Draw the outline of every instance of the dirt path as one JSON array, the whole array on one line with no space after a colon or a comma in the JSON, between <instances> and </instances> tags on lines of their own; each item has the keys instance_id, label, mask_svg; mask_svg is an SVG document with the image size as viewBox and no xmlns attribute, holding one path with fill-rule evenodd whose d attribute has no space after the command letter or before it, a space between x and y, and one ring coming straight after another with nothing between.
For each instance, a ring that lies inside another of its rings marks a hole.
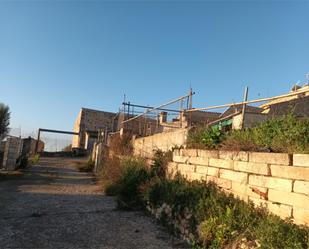
<instances>
[{"instance_id":1,"label":"dirt path","mask_svg":"<svg viewBox=\"0 0 309 249\"><path fill-rule=\"evenodd\" d=\"M23 176L4 180L0 180L0 249L16 248L47 249L83 249L87 248L96 249L123 248L127 249L144 248L184 248L183 244L176 242L158 226L154 224L152 219L138 212L123 212L115 209L115 199L103 195L99 187L95 184L91 175L84 173L77 172L69 161L56 158L54 159L42 159L39 166L35 166L26 171Z\"/></svg>"}]
</instances>

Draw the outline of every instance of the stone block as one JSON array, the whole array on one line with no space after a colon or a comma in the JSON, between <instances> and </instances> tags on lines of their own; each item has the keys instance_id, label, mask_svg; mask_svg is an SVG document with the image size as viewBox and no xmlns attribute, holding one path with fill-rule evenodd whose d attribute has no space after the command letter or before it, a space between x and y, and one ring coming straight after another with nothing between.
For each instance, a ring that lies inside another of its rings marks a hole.
<instances>
[{"instance_id":1,"label":"stone block","mask_svg":"<svg viewBox=\"0 0 309 249\"><path fill-rule=\"evenodd\" d=\"M232 160L228 160L220 159L210 158L209 161L209 166L220 168L231 169L233 169L233 162Z\"/></svg>"},{"instance_id":2,"label":"stone block","mask_svg":"<svg viewBox=\"0 0 309 249\"><path fill-rule=\"evenodd\" d=\"M255 207L260 207L267 208L267 202L266 200L258 199L260 198L249 197L249 201L253 203Z\"/></svg>"},{"instance_id":3,"label":"stone block","mask_svg":"<svg viewBox=\"0 0 309 249\"><path fill-rule=\"evenodd\" d=\"M236 182L243 183L247 183L248 179L248 175L247 173L239 172L231 171L233 170L220 169L219 173L219 177L225 179L230 180Z\"/></svg>"},{"instance_id":4,"label":"stone block","mask_svg":"<svg viewBox=\"0 0 309 249\"><path fill-rule=\"evenodd\" d=\"M198 150L198 152L197 152L199 157L210 158L219 158L219 151L217 150Z\"/></svg>"},{"instance_id":5,"label":"stone block","mask_svg":"<svg viewBox=\"0 0 309 249\"><path fill-rule=\"evenodd\" d=\"M200 157L190 157L189 159L189 163L192 164L207 166L208 166L209 162L209 159L208 158Z\"/></svg>"},{"instance_id":6,"label":"stone block","mask_svg":"<svg viewBox=\"0 0 309 249\"><path fill-rule=\"evenodd\" d=\"M309 200L309 196L303 194L288 192L270 189L269 188L268 195L269 200L273 202L286 204L291 205L294 207L304 208L304 209L308 208Z\"/></svg>"},{"instance_id":7,"label":"stone block","mask_svg":"<svg viewBox=\"0 0 309 249\"><path fill-rule=\"evenodd\" d=\"M252 186L245 184L237 182L232 182L232 191L235 192L243 194L254 198L267 200L267 197L268 189L266 188L254 186Z\"/></svg>"},{"instance_id":8,"label":"stone block","mask_svg":"<svg viewBox=\"0 0 309 249\"><path fill-rule=\"evenodd\" d=\"M191 172L190 174L189 172L187 179L190 181L196 181L194 180L199 181L206 181L207 177L205 174L201 174L193 172Z\"/></svg>"},{"instance_id":9,"label":"stone block","mask_svg":"<svg viewBox=\"0 0 309 249\"><path fill-rule=\"evenodd\" d=\"M178 164L177 169L181 174L185 173L186 172L195 172L195 165L183 164L179 163L181 164Z\"/></svg>"},{"instance_id":10,"label":"stone block","mask_svg":"<svg viewBox=\"0 0 309 249\"><path fill-rule=\"evenodd\" d=\"M167 169L167 173L170 178L173 178L176 174L178 170L178 164L173 162L170 162L168 165Z\"/></svg>"},{"instance_id":11,"label":"stone block","mask_svg":"<svg viewBox=\"0 0 309 249\"><path fill-rule=\"evenodd\" d=\"M211 176L207 176L207 182L213 182L219 187L225 189L231 189L232 185L232 181L230 180L223 179Z\"/></svg>"},{"instance_id":12,"label":"stone block","mask_svg":"<svg viewBox=\"0 0 309 249\"><path fill-rule=\"evenodd\" d=\"M219 168L209 167L208 168L207 175L209 176L213 176L218 177L219 175Z\"/></svg>"},{"instance_id":13,"label":"stone block","mask_svg":"<svg viewBox=\"0 0 309 249\"><path fill-rule=\"evenodd\" d=\"M257 163L249 162L235 161L234 164L234 170L239 171L251 173L263 175L269 175L269 169L268 164L264 163Z\"/></svg>"},{"instance_id":14,"label":"stone block","mask_svg":"<svg viewBox=\"0 0 309 249\"><path fill-rule=\"evenodd\" d=\"M309 206L308 209L295 208L294 206L293 211L293 216L295 220L296 223L299 224L303 224L308 226L309 224Z\"/></svg>"},{"instance_id":15,"label":"stone block","mask_svg":"<svg viewBox=\"0 0 309 249\"><path fill-rule=\"evenodd\" d=\"M309 167L309 154L294 154L293 157L293 165L296 166Z\"/></svg>"},{"instance_id":16,"label":"stone block","mask_svg":"<svg viewBox=\"0 0 309 249\"><path fill-rule=\"evenodd\" d=\"M180 149L174 149L173 152L173 156L180 156Z\"/></svg>"},{"instance_id":17,"label":"stone block","mask_svg":"<svg viewBox=\"0 0 309 249\"><path fill-rule=\"evenodd\" d=\"M189 159L189 157L185 156L173 156L173 161L179 163L187 163Z\"/></svg>"},{"instance_id":18,"label":"stone block","mask_svg":"<svg viewBox=\"0 0 309 249\"><path fill-rule=\"evenodd\" d=\"M299 180L305 180L309 181L309 167L301 167L287 166L271 165L270 167L271 171L271 175L277 177L290 179Z\"/></svg>"},{"instance_id":19,"label":"stone block","mask_svg":"<svg viewBox=\"0 0 309 249\"><path fill-rule=\"evenodd\" d=\"M181 155L184 156L193 157L197 157L197 149L181 149Z\"/></svg>"},{"instance_id":20,"label":"stone block","mask_svg":"<svg viewBox=\"0 0 309 249\"><path fill-rule=\"evenodd\" d=\"M294 183L294 185L293 192L300 193L304 194L309 195L309 182L307 181L300 181L296 180ZM309 204L308 202L308 206L309 208Z\"/></svg>"},{"instance_id":21,"label":"stone block","mask_svg":"<svg viewBox=\"0 0 309 249\"><path fill-rule=\"evenodd\" d=\"M247 162L249 158L249 156L248 152L242 151L219 151L219 158L228 160L227 159L239 161L245 161Z\"/></svg>"},{"instance_id":22,"label":"stone block","mask_svg":"<svg viewBox=\"0 0 309 249\"><path fill-rule=\"evenodd\" d=\"M196 167L196 171L197 173L207 175L208 171L208 167L206 166L198 166L198 164Z\"/></svg>"},{"instance_id":23,"label":"stone block","mask_svg":"<svg viewBox=\"0 0 309 249\"><path fill-rule=\"evenodd\" d=\"M237 198L246 202L248 202L248 200L249 196L244 193L234 192L236 191L230 190L225 190L226 193L231 194L236 198Z\"/></svg>"},{"instance_id":24,"label":"stone block","mask_svg":"<svg viewBox=\"0 0 309 249\"><path fill-rule=\"evenodd\" d=\"M262 207L266 208L272 213L278 216L283 219L290 218L292 215L292 210L293 210L292 206L282 204L278 203L274 203L269 201L258 199L251 197L249 197L249 201L252 201L255 206L258 207Z\"/></svg>"},{"instance_id":25,"label":"stone block","mask_svg":"<svg viewBox=\"0 0 309 249\"><path fill-rule=\"evenodd\" d=\"M292 206L276 203L268 202L267 207L269 211L275 214L281 218L284 219L292 217L292 210L293 210Z\"/></svg>"},{"instance_id":26,"label":"stone block","mask_svg":"<svg viewBox=\"0 0 309 249\"><path fill-rule=\"evenodd\" d=\"M291 165L292 161L292 156L286 153L272 153L254 152L250 152L249 155L249 160L250 162L263 163L281 165Z\"/></svg>"},{"instance_id":27,"label":"stone block","mask_svg":"<svg viewBox=\"0 0 309 249\"><path fill-rule=\"evenodd\" d=\"M272 177L263 176L253 175L249 175L249 185L261 187L264 187L272 189L276 189L285 191L290 192L292 191L292 180L276 178Z\"/></svg>"}]
</instances>

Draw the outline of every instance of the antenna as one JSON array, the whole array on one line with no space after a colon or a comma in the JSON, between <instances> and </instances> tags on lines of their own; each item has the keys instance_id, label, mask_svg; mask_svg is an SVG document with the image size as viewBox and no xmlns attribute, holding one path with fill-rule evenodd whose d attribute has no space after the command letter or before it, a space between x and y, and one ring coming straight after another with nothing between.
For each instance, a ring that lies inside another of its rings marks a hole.
<instances>
[{"instance_id":1,"label":"antenna","mask_svg":"<svg viewBox=\"0 0 309 249\"><path fill-rule=\"evenodd\" d=\"M308 81L308 85L309 83L309 73L308 74L307 72L306 77Z\"/></svg>"}]
</instances>

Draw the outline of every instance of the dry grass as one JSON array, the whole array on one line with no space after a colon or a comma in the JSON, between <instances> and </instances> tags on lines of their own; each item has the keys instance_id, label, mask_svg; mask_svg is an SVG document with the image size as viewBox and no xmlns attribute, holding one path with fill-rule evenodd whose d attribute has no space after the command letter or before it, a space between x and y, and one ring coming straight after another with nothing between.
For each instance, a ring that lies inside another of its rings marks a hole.
<instances>
[{"instance_id":1,"label":"dry grass","mask_svg":"<svg viewBox=\"0 0 309 249\"><path fill-rule=\"evenodd\" d=\"M112 137L111 138L109 150L113 153L112 154L120 156L120 155L125 156L132 155L133 150L132 141L132 134L128 133L126 133L121 136L119 135L121 134L116 134Z\"/></svg>"}]
</instances>

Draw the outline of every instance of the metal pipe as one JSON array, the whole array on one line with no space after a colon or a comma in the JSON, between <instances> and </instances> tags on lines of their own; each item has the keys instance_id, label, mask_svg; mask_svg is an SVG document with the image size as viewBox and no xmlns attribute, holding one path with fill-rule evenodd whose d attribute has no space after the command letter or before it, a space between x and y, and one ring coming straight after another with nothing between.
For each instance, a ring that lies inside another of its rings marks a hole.
<instances>
[{"instance_id":1,"label":"metal pipe","mask_svg":"<svg viewBox=\"0 0 309 249\"><path fill-rule=\"evenodd\" d=\"M139 105L134 104L130 104L131 106L136 107L147 109L151 108L155 108L154 107ZM160 108L156 109L159 110L172 112L176 112L178 113L181 111L177 110L170 109ZM128 103L124 102L121 104L125 105L129 105Z\"/></svg>"},{"instance_id":2,"label":"metal pipe","mask_svg":"<svg viewBox=\"0 0 309 249\"><path fill-rule=\"evenodd\" d=\"M188 97L189 96L190 96L190 94L188 95L187 95L176 99L168 102L164 104L154 108L150 108L150 109L146 111L142 114L136 116L128 119L122 122L123 123L125 123L136 119L154 110L156 110L160 108L174 103L179 101L180 100L181 100ZM192 96L194 93L191 94Z\"/></svg>"},{"instance_id":3,"label":"metal pipe","mask_svg":"<svg viewBox=\"0 0 309 249\"><path fill-rule=\"evenodd\" d=\"M202 108L195 108L187 110L185 110L186 112L203 111L207 110L223 108L227 107L244 105L245 104L249 104L262 102L279 99L281 98L288 97L301 94L304 93L309 92L309 89L304 89L306 90L299 91L292 93L281 95L273 97L263 98L249 101L245 101L236 103L228 104L213 106Z\"/></svg>"},{"instance_id":4,"label":"metal pipe","mask_svg":"<svg viewBox=\"0 0 309 249\"><path fill-rule=\"evenodd\" d=\"M246 104L243 104L242 113L242 117L241 126L242 130L244 128L245 116ZM245 89L244 98L244 102L248 100L248 85Z\"/></svg>"}]
</instances>

